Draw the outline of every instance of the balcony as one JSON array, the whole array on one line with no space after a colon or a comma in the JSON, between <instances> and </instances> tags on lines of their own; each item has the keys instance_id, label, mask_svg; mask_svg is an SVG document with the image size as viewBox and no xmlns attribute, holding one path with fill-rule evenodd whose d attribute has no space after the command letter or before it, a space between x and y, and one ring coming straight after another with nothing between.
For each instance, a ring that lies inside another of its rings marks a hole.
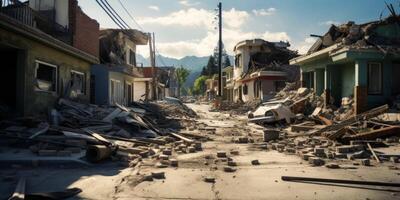
<instances>
[{"instance_id":1,"label":"balcony","mask_svg":"<svg viewBox=\"0 0 400 200\"><path fill-rule=\"evenodd\" d=\"M44 10L38 11L33 9L28 5L28 1L24 2L21 2L17 0L4 0L0 1L1 5L0 6L0 14L6 15L28 26L36 28L53 37L67 44L72 45L72 32L68 28L61 25L55 22L55 10Z\"/></svg>"}]
</instances>

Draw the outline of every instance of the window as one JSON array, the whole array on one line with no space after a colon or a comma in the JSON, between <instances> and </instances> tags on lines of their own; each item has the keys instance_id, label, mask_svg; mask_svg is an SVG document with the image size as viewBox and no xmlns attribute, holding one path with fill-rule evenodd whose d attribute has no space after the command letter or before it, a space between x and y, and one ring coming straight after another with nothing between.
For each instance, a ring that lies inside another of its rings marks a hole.
<instances>
[{"instance_id":1,"label":"window","mask_svg":"<svg viewBox=\"0 0 400 200\"><path fill-rule=\"evenodd\" d=\"M368 94L373 94L371 95L377 94L381 94L382 92L382 67L381 63L371 62L372 63L368 63Z\"/></svg>"},{"instance_id":2,"label":"window","mask_svg":"<svg viewBox=\"0 0 400 200\"><path fill-rule=\"evenodd\" d=\"M243 94L246 95L248 94L248 88L247 84L246 84L242 86L243 88Z\"/></svg>"},{"instance_id":3,"label":"window","mask_svg":"<svg viewBox=\"0 0 400 200\"><path fill-rule=\"evenodd\" d=\"M85 79L85 75L84 73L72 70L71 73L71 92L75 94L76 95L81 94L85 94L86 83Z\"/></svg>"},{"instance_id":4,"label":"window","mask_svg":"<svg viewBox=\"0 0 400 200\"><path fill-rule=\"evenodd\" d=\"M136 56L134 51L130 50L129 51L129 64L130 64L134 66L136 66Z\"/></svg>"},{"instance_id":5,"label":"window","mask_svg":"<svg viewBox=\"0 0 400 200\"><path fill-rule=\"evenodd\" d=\"M34 88L38 91L42 91L57 92L57 67L56 65L52 65L44 62L38 61L36 61L35 77L36 79L36 88Z\"/></svg>"},{"instance_id":6,"label":"window","mask_svg":"<svg viewBox=\"0 0 400 200\"><path fill-rule=\"evenodd\" d=\"M118 103L122 105L123 103L123 90L121 82L118 80L111 79L110 82L110 104L114 105L112 104Z\"/></svg>"},{"instance_id":7,"label":"window","mask_svg":"<svg viewBox=\"0 0 400 200\"><path fill-rule=\"evenodd\" d=\"M241 67L242 61L242 54L238 54L237 56L236 54L235 61L235 67Z\"/></svg>"}]
</instances>

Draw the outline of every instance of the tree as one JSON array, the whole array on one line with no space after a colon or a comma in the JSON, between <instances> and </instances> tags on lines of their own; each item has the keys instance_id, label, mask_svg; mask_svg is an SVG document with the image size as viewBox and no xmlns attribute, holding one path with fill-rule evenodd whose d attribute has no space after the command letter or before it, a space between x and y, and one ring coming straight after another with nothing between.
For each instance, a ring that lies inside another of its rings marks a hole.
<instances>
[{"instance_id":1,"label":"tree","mask_svg":"<svg viewBox=\"0 0 400 200\"><path fill-rule=\"evenodd\" d=\"M206 76L202 75L203 76L199 76L194 82L193 89L193 93L196 94L203 94L205 91L205 82L209 77L210 76Z\"/></svg>"},{"instance_id":2,"label":"tree","mask_svg":"<svg viewBox=\"0 0 400 200\"><path fill-rule=\"evenodd\" d=\"M216 64L214 56L210 56L206 67L205 69L205 73L201 75L203 75L210 76L214 74L217 74L218 72L218 66Z\"/></svg>"},{"instance_id":3,"label":"tree","mask_svg":"<svg viewBox=\"0 0 400 200\"><path fill-rule=\"evenodd\" d=\"M232 66L231 65L231 63L228 55L226 55L225 58L224 63L224 67Z\"/></svg>"},{"instance_id":4,"label":"tree","mask_svg":"<svg viewBox=\"0 0 400 200\"><path fill-rule=\"evenodd\" d=\"M175 70L178 83L178 95L179 97L182 89L183 89L182 87L185 82L186 82L187 78L190 73L191 72L187 69L181 66Z\"/></svg>"}]
</instances>

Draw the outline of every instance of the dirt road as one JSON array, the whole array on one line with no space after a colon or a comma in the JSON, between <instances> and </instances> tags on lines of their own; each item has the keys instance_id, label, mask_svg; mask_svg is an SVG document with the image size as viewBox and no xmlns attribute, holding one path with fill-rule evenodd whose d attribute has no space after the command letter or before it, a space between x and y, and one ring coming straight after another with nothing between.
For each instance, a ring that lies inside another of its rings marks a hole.
<instances>
[{"instance_id":1,"label":"dirt road","mask_svg":"<svg viewBox=\"0 0 400 200\"><path fill-rule=\"evenodd\" d=\"M335 169L329 169L325 167L313 167L295 155L289 155L272 150L265 149L265 144L261 142L262 128L247 124L245 116L231 116L217 112L209 112L209 105L188 104L200 117L196 121L211 130L215 128L216 132L203 130L186 131L206 135L212 140L202 143L203 151L198 151L194 153L181 154L173 153L172 158L176 158L179 163L179 167L156 168L154 159L144 159L141 164L133 168L122 166L118 166L114 163L105 163L86 167L70 168L60 165L57 169L51 168L50 170L42 167L34 169L27 169L17 166L12 166L7 170L0 171L3 178L0 182L0 193L9 194L13 189L15 184L11 184L10 177L24 176L29 178L28 191L32 192L58 190L69 187L80 187L83 192L76 199L114 199L118 200L143 199L235 199L239 200L248 199L333 199L400 199L400 192L394 188L373 188L309 184L282 181L280 176L304 176L311 177L400 182L400 171L383 164L378 166L354 166L350 164L347 168ZM235 172L224 172L223 168L227 166L228 158L216 158L217 151L224 151L231 160L236 163ZM241 144L233 143L232 139L241 136L249 136L253 139L254 143ZM147 182L145 177L153 172L165 172L165 179L155 179ZM203 181L207 177L216 179L214 183ZM252 165L251 161L257 159L260 165ZM231 155L231 150L236 150L238 155Z\"/></svg>"},{"instance_id":2,"label":"dirt road","mask_svg":"<svg viewBox=\"0 0 400 200\"><path fill-rule=\"evenodd\" d=\"M386 166L376 167L357 166L352 169L329 169L325 167L312 167L295 155L287 155L270 150L263 150L261 144L236 144L231 142L232 135L244 135L251 134L256 141L260 138L262 131L252 126L248 126L244 117L232 117L216 112L208 112L209 105L188 105L200 115L199 122L204 122L210 127L216 127L216 133L209 136L214 140L203 144L203 151L191 154L178 155L179 168L156 169L166 173L166 179L149 182L143 182L116 195L116 199L241 199L359 199L393 199L400 198L400 193L391 190L387 191L379 188L368 189L352 187L308 184L281 181L281 176L302 176L364 180L389 181L400 182L399 170L389 170ZM236 172L224 172L223 167L227 165L225 160L216 158L217 151L224 151L237 163ZM204 177L215 177L215 183L208 183L204 181ZM230 150L238 150L240 155L229 155ZM260 165L252 165L251 160L259 159ZM144 168L141 172L155 169Z\"/></svg>"}]
</instances>

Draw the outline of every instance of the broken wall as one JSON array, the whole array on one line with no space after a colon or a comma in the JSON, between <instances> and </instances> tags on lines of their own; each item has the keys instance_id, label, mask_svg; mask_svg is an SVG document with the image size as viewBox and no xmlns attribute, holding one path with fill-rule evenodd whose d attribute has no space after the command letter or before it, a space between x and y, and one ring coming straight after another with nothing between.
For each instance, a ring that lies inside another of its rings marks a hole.
<instances>
[{"instance_id":1,"label":"broken wall","mask_svg":"<svg viewBox=\"0 0 400 200\"><path fill-rule=\"evenodd\" d=\"M21 86L19 91L24 91L18 93L17 101L19 102L19 109L23 115L34 115L47 113L49 107L53 106L58 97L63 93L71 78L71 70L76 70L85 74L86 82L85 94L82 94L77 97L77 101L89 102L90 91L89 87L90 79L90 67L91 63L78 57L67 54L63 51L48 46L44 44L7 30L0 28L0 44L11 46L20 49L23 53L23 54L20 66L22 68L18 72L19 76L17 81ZM36 60L42 61L57 66L57 74L58 76L56 92L35 91L35 86L36 82L35 75Z\"/></svg>"}]
</instances>

